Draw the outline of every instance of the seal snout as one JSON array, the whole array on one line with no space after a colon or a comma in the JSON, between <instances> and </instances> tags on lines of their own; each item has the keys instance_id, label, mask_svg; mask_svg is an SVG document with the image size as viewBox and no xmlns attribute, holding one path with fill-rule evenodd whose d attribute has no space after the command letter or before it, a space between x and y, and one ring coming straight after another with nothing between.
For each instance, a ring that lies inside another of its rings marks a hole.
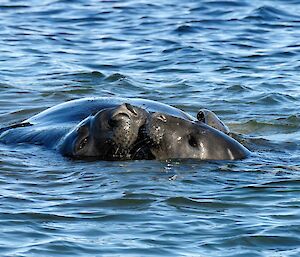
<instances>
[{"instance_id":1,"label":"seal snout","mask_svg":"<svg viewBox=\"0 0 300 257\"><path fill-rule=\"evenodd\" d=\"M161 143L161 141L165 133L165 129L167 121L167 117L164 114L156 112L149 115L145 124L145 126L143 126L143 135L147 140L148 144L152 147L159 147Z\"/></svg>"},{"instance_id":2,"label":"seal snout","mask_svg":"<svg viewBox=\"0 0 300 257\"><path fill-rule=\"evenodd\" d=\"M140 111L135 107L127 103L124 103L114 110L112 111L111 118L112 121L127 120L135 119L139 117L140 116L142 116Z\"/></svg>"},{"instance_id":3,"label":"seal snout","mask_svg":"<svg viewBox=\"0 0 300 257\"><path fill-rule=\"evenodd\" d=\"M148 112L141 108L132 105L127 103L122 104L112 108L105 109L100 112L95 116L94 121L93 131L95 148L99 149L99 152L104 151L101 149L105 149L105 159L119 160L124 159L131 159L132 150L135 146L139 133L141 126L145 123L148 113Z\"/></svg>"},{"instance_id":4,"label":"seal snout","mask_svg":"<svg viewBox=\"0 0 300 257\"><path fill-rule=\"evenodd\" d=\"M136 116L138 115L137 111L135 109L131 104L127 103L124 104L120 106L126 105L125 106L129 112L132 112L130 113Z\"/></svg>"}]
</instances>

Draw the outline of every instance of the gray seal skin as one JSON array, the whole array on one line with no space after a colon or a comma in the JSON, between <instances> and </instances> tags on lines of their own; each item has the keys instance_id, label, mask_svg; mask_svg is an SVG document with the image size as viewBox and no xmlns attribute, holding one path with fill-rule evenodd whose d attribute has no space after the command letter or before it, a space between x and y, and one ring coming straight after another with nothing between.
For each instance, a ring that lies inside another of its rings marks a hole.
<instances>
[{"instance_id":1,"label":"gray seal skin","mask_svg":"<svg viewBox=\"0 0 300 257\"><path fill-rule=\"evenodd\" d=\"M88 117L81 122L63 138L60 141L57 148L63 155L77 158L88 157L92 157L105 160L128 160L138 158L148 159L151 157L138 155L135 151L135 144L137 140L141 126L143 126L149 113L140 108L132 106L126 103L116 107L104 109L95 114Z\"/></svg>"},{"instance_id":2,"label":"gray seal skin","mask_svg":"<svg viewBox=\"0 0 300 257\"><path fill-rule=\"evenodd\" d=\"M144 124L149 113L142 109L126 103L115 107L103 109L93 115L87 117L77 125L70 129L68 126L45 126L33 125L27 121L20 124L15 124L1 134L0 141L4 143L29 143L43 145L48 147L57 149L62 155L77 158L94 157L105 160L123 160L132 159L136 156L134 145L137 140L140 127ZM140 151L139 158L153 158L146 155L142 156Z\"/></svg>"},{"instance_id":3,"label":"gray seal skin","mask_svg":"<svg viewBox=\"0 0 300 257\"><path fill-rule=\"evenodd\" d=\"M151 112L160 112L190 120L195 120L193 117L182 111L174 107L154 101L136 98L101 97L95 98L85 98L76 100L72 100L52 107L47 109L20 123L5 127L0 129L0 142L9 144L28 143L43 145L49 148L56 148L60 140L80 123L89 116L93 116L99 111L110 108L114 108L123 104L127 103Z\"/></svg>"},{"instance_id":4,"label":"gray seal skin","mask_svg":"<svg viewBox=\"0 0 300 257\"><path fill-rule=\"evenodd\" d=\"M230 132L229 128L221 121L215 113L207 109L200 109L198 113L197 112L197 117L198 121L200 121L226 134L229 134Z\"/></svg>"},{"instance_id":5,"label":"gray seal skin","mask_svg":"<svg viewBox=\"0 0 300 257\"><path fill-rule=\"evenodd\" d=\"M146 138L152 153L156 159L164 160L169 159L189 159L212 160L234 160L246 158L250 153L246 148L237 141L216 129L213 128L204 123L191 122L180 118L167 115L160 113L154 113L148 119L143 132Z\"/></svg>"},{"instance_id":6,"label":"gray seal skin","mask_svg":"<svg viewBox=\"0 0 300 257\"><path fill-rule=\"evenodd\" d=\"M97 159L110 160L141 159L151 159L155 158L160 159L181 157L177 154L164 154L159 155L147 142L151 138L140 133L141 130L145 132L145 123L150 124L158 111L160 113L186 122L182 124L195 124L204 125L207 131L214 129L197 120L188 114L174 107L154 101L136 98L130 98L100 97L98 98L86 98L67 102L50 108L18 124L13 125L0 129L0 142L8 144L27 143L40 145L44 145L45 147L58 150L63 155L77 158L88 157L97 157ZM183 129L178 127L170 126L169 134L178 134ZM154 147L157 149L167 143L168 141L164 140ZM228 137L220 131L218 137ZM163 126L168 132L168 122ZM115 117L115 122L110 118ZM114 112L118 114L114 117ZM172 141L169 142L172 146ZM234 141L239 146L238 142Z\"/></svg>"},{"instance_id":7,"label":"gray seal skin","mask_svg":"<svg viewBox=\"0 0 300 257\"><path fill-rule=\"evenodd\" d=\"M71 101L54 106L40 113L25 121L34 124L41 123L45 124L60 123L64 124L77 123L85 118L90 114L94 113L102 109L115 107L124 103L128 103L135 106L142 108L150 112L159 112L192 121L200 121L221 131L227 133L228 129L217 116L213 112L206 109L199 110L198 119L177 108L156 101L138 98L101 97L96 98L85 98ZM199 119L199 113L202 112L202 120Z\"/></svg>"}]
</instances>

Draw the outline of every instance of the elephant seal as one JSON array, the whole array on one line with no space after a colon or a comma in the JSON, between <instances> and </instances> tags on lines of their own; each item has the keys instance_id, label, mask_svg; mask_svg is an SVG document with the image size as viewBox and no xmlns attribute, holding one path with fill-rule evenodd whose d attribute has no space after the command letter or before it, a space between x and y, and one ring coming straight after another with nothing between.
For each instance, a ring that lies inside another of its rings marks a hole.
<instances>
[{"instance_id":1,"label":"elephant seal","mask_svg":"<svg viewBox=\"0 0 300 257\"><path fill-rule=\"evenodd\" d=\"M154 155L155 159L159 159L163 160L168 159L187 159L214 160L233 160L246 158L250 153L248 149L232 138L216 129L213 128L204 123L194 122L161 113L154 113L148 119L146 124L143 129L144 137L148 138L147 142L150 146L151 153Z\"/></svg>"},{"instance_id":2,"label":"elephant seal","mask_svg":"<svg viewBox=\"0 0 300 257\"><path fill-rule=\"evenodd\" d=\"M184 129L170 124L168 131L168 122L161 125L165 132L158 135L162 135L163 140L159 141L155 141L155 136L149 125L153 123L156 119L157 113L164 115L168 120L177 119L184 125L188 127L197 125L198 131L201 126L204 126L207 133L211 130L220 138L225 137L227 141L231 139L223 133L218 131L184 112L174 107L150 100L134 98L97 97L99 98L86 98L67 102L50 108L20 123L16 124L0 129L0 142L8 144L25 143L44 145L45 147L58 150L63 155L78 158L92 157L104 160L152 159L175 158L181 158L180 154L174 154L170 151L163 155L161 151L156 151L163 148L166 143L173 138L168 139L167 134L179 134ZM205 155L197 155L199 159L205 159ZM152 141L156 144L148 144L147 141ZM187 153L182 158L189 158ZM196 158L196 155L192 155L191 158ZM239 143L235 141L237 148ZM221 155L220 159L225 159Z\"/></svg>"},{"instance_id":3,"label":"elephant seal","mask_svg":"<svg viewBox=\"0 0 300 257\"><path fill-rule=\"evenodd\" d=\"M115 107L107 108L101 110L94 114L87 117L72 128L64 125L58 127L35 124L35 126L27 121L19 124L15 124L7 128L0 131L0 142L7 143L29 143L33 144L44 145L48 147L57 149L62 155L77 158L94 157L105 160L123 160L132 159L131 154L134 148L133 145L137 139L140 127L144 124L149 113L143 109L124 103ZM139 158L149 159L150 157L144 156Z\"/></svg>"},{"instance_id":4,"label":"elephant seal","mask_svg":"<svg viewBox=\"0 0 300 257\"><path fill-rule=\"evenodd\" d=\"M71 124L77 123L85 118L89 115L97 112L102 109L115 107L124 103L130 104L134 106L142 108L150 112L158 112L192 121L197 121L206 123L208 125L226 133L228 129L220 119L213 112L206 109L200 110L196 118L181 110L172 106L155 101L146 99L138 98L101 97L96 97L94 98L87 98L72 100L52 107L36 115L25 121L32 124Z\"/></svg>"},{"instance_id":5,"label":"elephant seal","mask_svg":"<svg viewBox=\"0 0 300 257\"><path fill-rule=\"evenodd\" d=\"M143 109L124 103L122 105L101 110L94 115L90 115L81 122L63 138L60 141L57 148L63 155L77 158L90 157L105 160L125 160L136 159L137 155L135 152L135 143L138 138L140 128L145 122L149 113ZM143 155L142 157L140 151L139 155L139 159L153 159L153 157Z\"/></svg>"}]
</instances>

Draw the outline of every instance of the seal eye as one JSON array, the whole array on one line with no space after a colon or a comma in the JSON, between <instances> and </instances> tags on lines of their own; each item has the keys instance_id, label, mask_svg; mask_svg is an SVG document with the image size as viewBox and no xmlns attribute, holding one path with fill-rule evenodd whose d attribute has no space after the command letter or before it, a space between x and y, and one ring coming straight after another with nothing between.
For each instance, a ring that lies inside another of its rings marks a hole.
<instances>
[{"instance_id":1,"label":"seal eye","mask_svg":"<svg viewBox=\"0 0 300 257\"><path fill-rule=\"evenodd\" d=\"M188 142L191 147L197 147L198 145L197 139L192 135L189 135L189 137Z\"/></svg>"},{"instance_id":2,"label":"seal eye","mask_svg":"<svg viewBox=\"0 0 300 257\"><path fill-rule=\"evenodd\" d=\"M88 137L87 137L82 140L81 141L79 145L78 150L80 150L84 148L88 143Z\"/></svg>"},{"instance_id":3,"label":"seal eye","mask_svg":"<svg viewBox=\"0 0 300 257\"><path fill-rule=\"evenodd\" d=\"M205 123L205 115L203 111L199 111L197 115L198 122L199 121L200 121L204 123Z\"/></svg>"}]
</instances>

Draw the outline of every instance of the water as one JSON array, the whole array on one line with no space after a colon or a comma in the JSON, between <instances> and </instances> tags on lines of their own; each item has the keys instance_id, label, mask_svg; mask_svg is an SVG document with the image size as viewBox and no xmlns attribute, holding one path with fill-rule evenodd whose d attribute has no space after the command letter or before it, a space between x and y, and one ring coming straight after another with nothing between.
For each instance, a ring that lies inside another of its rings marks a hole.
<instances>
[{"instance_id":1,"label":"water","mask_svg":"<svg viewBox=\"0 0 300 257\"><path fill-rule=\"evenodd\" d=\"M128 0L124 1L2 0L0 4L0 122L3 126L26 118L47 108L67 100L93 96L143 97L176 106L194 115L203 107L215 111L231 130L242 135L244 143L253 151L253 156L243 161L225 162L177 161L162 162L156 161L100 162L73 161L66 159L51 151L34 146L21 145L17 147L0 145L0 251L3 256L198 256L299 256L300 252L300 163L300 113L300 74L300 3L295 0L259 0L148 1Z\"/></svg>"}]
</instances>

